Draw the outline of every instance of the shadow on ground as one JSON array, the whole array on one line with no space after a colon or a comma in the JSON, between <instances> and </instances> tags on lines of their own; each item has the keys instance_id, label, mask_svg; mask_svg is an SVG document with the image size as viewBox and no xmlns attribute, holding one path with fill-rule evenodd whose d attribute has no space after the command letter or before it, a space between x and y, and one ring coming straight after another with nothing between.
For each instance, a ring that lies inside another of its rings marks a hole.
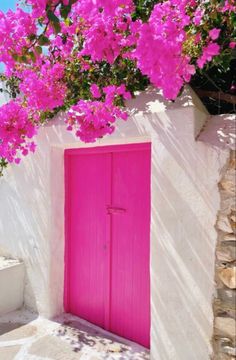
<instances>
[{"instance_id":1,"label":"shadow on ground","mask_svg":"<svg viewBox=\"0 0 236 360\"><path fill-rule=\"evenodd\" d=\"M54 319L50 320L39 317L35 315L22 312L15 312L0 318L0 360L33 360L37 359L44 360L112 360L149 360L149 351L143 347L126 339L121 338L72 315L68 314L64 314Z\"/></svg>"},{"instance_id":2,"label":"shadow on ground","mask_svg":"<svg viewBox=\"0 0 236 360\"><path fill-rule=\"evenodd\" d=\"M100 354L100 359L106 359L129 360L127 359L137 360L141 359L148 360L149 358L149 351L139 345L129 341L107 332L80 319L78 320L73 319L71 320L65 320L54 333L54 335L70 343L72 347L74 352L80 353L89 348ZM60 319L54 321L60 321Z\"/></svg>"}]
</instances>

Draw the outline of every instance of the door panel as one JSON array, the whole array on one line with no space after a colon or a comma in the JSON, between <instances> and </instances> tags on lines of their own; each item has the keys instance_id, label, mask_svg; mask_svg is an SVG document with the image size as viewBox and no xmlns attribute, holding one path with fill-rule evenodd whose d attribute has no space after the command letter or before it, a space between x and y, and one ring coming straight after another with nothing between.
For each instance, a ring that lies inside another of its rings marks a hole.
<instances>
[{"instance_id":1,"label":"door panel","mask_svg":"<svg viewBox=\"0 0 236 360\"><path fill-rule=\"evenodd\" d=\"M65 157L66 202L65 207L66 229L65 304L66 310L110 331L148 347L150 339L150 273L149 269L150 237L150 144L136 144L72 150L66 150Z\"/></svg>"},{"instance_id":2,"label":"door panel","mask_svg":"<svg viewBox=\"0 0 236 360\"><path fill-rule=\"evenodd\" d=\"M108 217L105 210L105 203L109 203L110 199L110 154L81 154L83 155L69 157L69 165L68 194L70 206L69 217L69 246L68 250L69 266L69 272L67 278L69 279L68 294L69 311L97 325L104 327L105 317L105 296L107 289L107 271L105 268L105 254L109 229Z\"/></svg>"},{"instance_id":3,"label":"door panel","mask_svg":"<svg viewBox=\"0 0 236 360\"><path fill-rule=\"evenodd\" d=\"M111 298L110 329L113 332L149 347L150 317L150 290L149 257L150 249L149 245L150 221L150 153L147 149L140 151L134 151L114 153L112 164L113 171L112 192L112 201L115 206L124 208L126 212L114 214L112 218L111 234L112 238Z\"/></svg>"}]
</instances>

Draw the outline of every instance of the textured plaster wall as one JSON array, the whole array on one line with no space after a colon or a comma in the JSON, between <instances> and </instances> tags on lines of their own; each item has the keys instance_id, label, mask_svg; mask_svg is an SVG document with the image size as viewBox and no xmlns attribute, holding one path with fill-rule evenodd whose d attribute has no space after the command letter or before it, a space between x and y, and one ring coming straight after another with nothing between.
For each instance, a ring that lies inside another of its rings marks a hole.
<instances>
[{"instance_id":1,"label":"textured plaster wall","mask_svg":"<svg viewBox=\"0 0 236 360\"><path fill-rule=\"evenodd\" d=\"M151 315L152 319L151 338L151 359L156 360L208 360L212 349L210 344L213 324L212 299L214 291L214 273L215 251L217 235L214 227L219 206L218 182L221 170L228 159L228 150L206 142L208 138L201 141L195 141L196 136L202 128L208 116L199 100L188 88L184 95L173 104L166 104L160 95L151 90L129 102L128 107L133 111L128 122L120 121L115 133L111 136L99 141L94 145L115 144L152 141L152 180L151 245ZM66 131L62 120L59 118L41 130L38 137L38 150L35 155L25 158L20 166L11 166L0 182L0 248L24 259L27 269L27 281L25 293L25 302L27 306L35 309L44 315L51 316L63 311L64 218L64 209L63 156L65 148L85 146Z\"/></svg>"}]
</instances>

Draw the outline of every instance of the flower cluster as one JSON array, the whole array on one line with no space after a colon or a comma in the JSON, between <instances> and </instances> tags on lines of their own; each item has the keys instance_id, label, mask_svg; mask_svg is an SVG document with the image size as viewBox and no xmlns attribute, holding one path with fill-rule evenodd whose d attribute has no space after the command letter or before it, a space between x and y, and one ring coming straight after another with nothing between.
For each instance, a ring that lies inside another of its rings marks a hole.
<instances>
[{"instance_id":1,"label":"flower cluster","mask_svg":"<svg viewBox=\"0 0 236 360\"><path fill-rule=\"evenodd\" d=\"M29 40L28 38L29 34L36 34L36 23L34 18L28 13L17 7L16 13L10 10L5 14L0 11L0 62L3 62L5 65L8 73L10 74L14 68L17 62L17 56L22 54L29 44Z\"/></svg>"},{"instance_id":2,"label":"flower cluster","mask_svg":"<svg viewBox=\"0 0 236 360\"><path fill-rule=\"evenodd\" d=\"M18 99L10 101L8 104L3 105L0 109L0 157L5 158L8 162L12 162L19 163L21 154L25 156L30 152L34 152L36 147L34 141L32 141L32 137L37 134L37 127L30 118L27 109L23 107L21 101Z\"/></svg>"},{"instance_id":3,"label":"flower cluster","mask_svg":"<svg viewBox=\"0 0 236 360\"><path fill-rule=\"evenodd\" d=\"M21 82L20 87L21 92L25 95L27 99L28 107L35 110L48 111L63 105L66 92L66 87L61 80L62 80L64 72L64 67L60 64L56 64L52 66L47 63L42 65L40 69L40 73L30 69L28 70L24 70L21 75L22 79L22 84Z\"/></svg>"},{"instance_id":4,"label":"flower cluster","mask_svg":"<svg viewBox=\"0 0 236 360\"><path fill-rule=\"evenodd\" d=\"M129 28L131 21L131 14L134 9L133 1L129 0L117 0L113 1L105 0L97 0L95 1L90 0L86 1L78 2L73 10L73 14L77 16L73 20L78 22L78 15L83 17L86 25L80 30L84 40L82 49L79 53L80 56L90 56L93 62L107 61L109 64L113 64L119 55L123 52L126 47L130 46Z\"/></svg>"},{"instance_id":5,"label":"flower cluster","mask_svg":"<svg viewBox=\"0 0 236 360\"><path fill-rule=\"evenodd\" d=\"M106 20L100 13L95 23L84 32L85 41L83 49L80 53L80 55L90 55L93 62L106 60L109 64L113 64L117 57L120 55L123 45L122 43L124 38L122 33L114 31L115 26L114 22L114 18L110 17Z\"/></svg>"},{"instance_id":6,"label":"flower cluster","mask_svg":"<svg viewBox=\"0 0 236 360\"><path fill-rule=\"evenodd\" d=\"M220 48L218 44L214 43L209 43L205 48L204 46L203 52L201 56L197 61L199 68L203 68L206 63L207 62L211 61L214 56L218 54L219 54Z\"/></svg>"},{"instance_id":7,"label":"flower cluster","mask_svg":"<svg viewBox=\"0 0 236 360\"><path fill-rule=\"evenodd\" d=\"M123 97L126 99L130 99L130 94L126 90L124 86L117 87L115 86L110 86L103 88L101 92L95 83L91 87L92 96L96 99L102 97L102 93L106 95L104 101L92 100L81 100L69 110L66 120L68 130L70 131L74 130L77 137L78 137L85 142L93 142L107 134L111 134L115 129L113 125L117 118L125 120L128 118L128 114L119 107L114 104L117 97Z\"/></svg>"},{"instance_id":8,"label":"flower cluster","mask_svg":"<svg viewBox=\"0 0 236 360\"><path fill-rule=\"evenodd\" d=\"M185 0L180 2L175 0L171 0L157 4L154 8L148 23L142 23L136 29L138 40L134 55L143 74L147 75L155 86L162 89L164 96L168 99L175 99L184 83L189 82L191 75L195 73L195 67L190 64L190 57L184 54L182 50L186 37L185 28L190 22L190 18L186 12L186 6L188 2Z\"/></svg>"},{"instance_id":9,"label":"flower cluster","mask_svg":"<svg viewBox=\"0 0 236 360\"><path fill-rule=\"evenodd\" d=\"M161 1L107 0L25 0L27 11L19 5L15 12L9 10L6 14L0 11L0 62L5 63L5 76L9 78L14 77L19 86L20 99L12 101L0 108L0 158L18 162L20 154L26 155L30 151L34 151L34 143L29 140L36 132L38 126L63 108L67 113L67 130L73 130L82 141L90 142L113 132L115 128L115 121L120 118L126 120L127 114L123 109L125 101L138 90L142 90L150 83L162 90L164 98L175 100L185 83L189 83L195 71L202 71L213 64L227 61L235 50L236 41L233 24L236 8L234 0L227 0L208 2L200 0L165 0Z\"/></svg>"}]
</instances>

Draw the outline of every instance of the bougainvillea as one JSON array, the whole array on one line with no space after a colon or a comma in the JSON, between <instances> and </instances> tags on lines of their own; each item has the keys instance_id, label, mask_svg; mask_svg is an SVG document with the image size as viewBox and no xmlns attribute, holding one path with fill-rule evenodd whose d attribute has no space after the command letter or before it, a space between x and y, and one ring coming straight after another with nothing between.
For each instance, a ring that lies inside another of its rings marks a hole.
<instances>
[{"instance_id":1,"label":"bougainvillea","mask_svg":"<svg viewBox=\"0 0 236 360\"><path fill-rule=\"evenodd\" d=\"M165 99L174 100L196 72L202 72L210 67L219 64L227 65L235 55L236 33L236 5L234 0L217 1L183 0L25 0L17 6L16 11L0 12L0 62L5 64L4 80L16 98L0 108L0 167L11 161L19 162L21 156L35 150L35 143L31 139L37 132L37 128L42 125L60 111L64 111L67 129L74 132L82 141L91 142L113 132L117 118L126 120L128 115L124 107L126 100L135 95L135 90L144 90L150 83L161 90Z\"/></svg>"},{"instance_id":2,"label":"bougainvillea","mask_svg":"<svg viewBox=\"0 0 236 360\"><path fill-rule=\"evenodd\" d=\"M140 23L136 30L137 44L134 52L134 56L137 60L137 64L143 74L147 75L155 86L162 89L164 96L168 99L175 99L177 96L184 82L189 82L191 75L195 73L195 66L190 64L191 57L183 52L183 45L187 38L185 29L190 23L190 17L187 13L187 8L188 0L180 1L169 0L163 3L160 3L155 6L147 23ZM161 51L152 51L155 49L161 49Z\"/></svg>"},{"instance_id":3,"label":"bougainvillea","mask_svg":"<svg viewBox=\"0 0 236 360\"><path fill-rule=\"evenodd\" d=\"M111 134L114 130L114 125L112 125L115 121L117 117L126 121L128 114L119 107L114 105L115 101L115 98L123 96L126 100L130 98L130 93L126 91L125 86L122 85L118 87L113 85L107 86L100 91L96 84L92 84L90 88L91 93L94 99L98 99L102 97L102 93L106 96L103 102L97 100L81 100L75 105L71 107L66 118L66 122L68 125L67 130L75 130L76 135L83 141L94 141L94 139L102 137L107 134Z\"/></svg>"},{"instance_id":4,"label":"bougainvillea","mask_svg":"<svg viewBox=\"0 0 236 360\"><path fill-rule=\"evenodd\" d=\"M22 106L21 99L12 100L7 104L3 105L0 109L0 137L1 141L0 150L0 156L10 162L20 163L20 155L27 155L29 151L34 152L35 150L35 143L30 139L36 134L37 126L37 122L35 123L33 118L26 108Z\"/></svg>"},{"instance_id":5,"label":"bougainvillea","mask_svg":"<svg viewBox=\"0 0 236 360\"><path fill-rule=\"evenodd\" d=\"M55 108L63 105L66 92L66 85L62 81L64 73L64 69L63 65L59 63L53 64L47 62L40 67L40 70L36 71L36 69L27 69L23 71L19 75L22 80L19 86L21 93L24 94L27 99L27 106L32 109L36 110L47 111L53 110Z\"/></svg>"}]
</instances>

